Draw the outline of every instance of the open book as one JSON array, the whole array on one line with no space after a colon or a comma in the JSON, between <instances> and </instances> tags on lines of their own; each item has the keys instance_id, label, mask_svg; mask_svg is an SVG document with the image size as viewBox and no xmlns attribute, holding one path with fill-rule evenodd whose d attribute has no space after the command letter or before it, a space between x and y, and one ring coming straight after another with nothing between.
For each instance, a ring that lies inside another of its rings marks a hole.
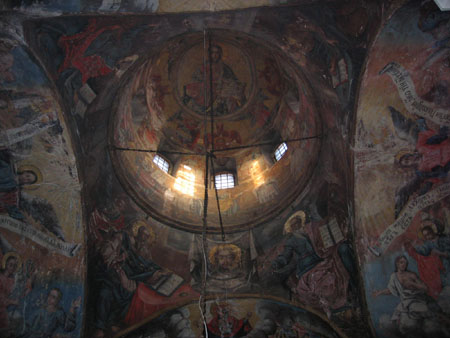
<instances>
[{"instance_id":1,"label":"open book","mask_svg":"<svg viewBox=\"0 0 450 338\"><path fill-rule=\"evenodd\" d=\"M182 277L177 275L173 273L170 274L162 277L152 284L151 286L154 290L160 294L168 297L172 295L174 291L175 291L182 285L184 281Z\"/></svg>"},{"instance_id":2,"label":"open book","mask_svg":"<svg viewBox=\"0 0 450 338\"><path fill-rule=\"evenodd\" d=\"M344 240L344 237L335 217L331 221L324 225L320 227L319 228L319 233L320 233L324 248L326 249L335 245L341 241Z\"/></svg>"}]
</instances>

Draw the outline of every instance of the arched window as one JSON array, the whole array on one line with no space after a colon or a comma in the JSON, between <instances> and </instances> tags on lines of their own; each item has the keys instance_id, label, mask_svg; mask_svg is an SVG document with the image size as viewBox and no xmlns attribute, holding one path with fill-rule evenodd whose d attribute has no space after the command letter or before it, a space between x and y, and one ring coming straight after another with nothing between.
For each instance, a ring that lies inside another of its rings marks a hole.
<instances>
[{"instance_id":1,"label":"arched window","mask_svg":"<svg viewBox=\"0 0 450 338\"><path fill-rule=\"evenodd\" d=\"M220 173L215 176L215 185L217 189L225 189L232 188L235 186L235 182L234 175L231 173Z\"/></svg>"},{"instance_id":2,"label":"arched window","mask_svg":"<svg viewBox=\"0 0 450 338\"><path fill-rule=\"evenodd\" d=\"M274 153L276 161L279 161L283 156L287 150L288 148L286 143L284 142L277 147L277 148Z\"/></svg>"},{"instance_id":3,"label":"arched window","mask_svg":"<svg viewBox=\"0 0 450 338\"><path fill-rule=\"evenodd\" d=\"M154 156L153 163L154 163L162 170L167 173L168 173L170 165L168 161L161 156L157 154Z\"/></svg>"}]
</instances>

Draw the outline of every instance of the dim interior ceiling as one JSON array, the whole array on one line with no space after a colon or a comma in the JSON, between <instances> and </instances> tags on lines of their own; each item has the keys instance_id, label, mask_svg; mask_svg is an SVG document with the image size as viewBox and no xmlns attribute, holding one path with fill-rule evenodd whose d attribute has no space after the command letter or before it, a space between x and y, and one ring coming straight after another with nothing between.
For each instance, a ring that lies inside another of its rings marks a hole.
<instances>
[{"instance_id":1,"label":"dim interior ceiling","mask_svg":"<svg viewBox=\"0 0 450 338\"><path fill-rule=\"evenodd\" d=\"M109 140L115 171L125 189L147 213L166 224L192 231L201 231L206 197L207 203L207 227L209 232L220 232L221 224L226 231L238 231L263 223L282 211L305 187L317 162L320 148L321 126L320 114L314 105L309 86L300 68L292 63L284 52L263 41L242 33L230 30L207 30L200 32L183 34L170 40L154 51L146 60L129 72L128 78L119 90L120 94L109 129ZM234 188L215 191L212 176L229 171L235 178L236 184ZM153 161L156 153L170 163L169 173L164 173ZM288 151L278 163L274 157L275 150L283 141L287 141ZM205 198L205 183L208 188ZM209 174L205 182L205 172ZM239 209L235 206L239 199Z\"/></svg>"}]
</instances>

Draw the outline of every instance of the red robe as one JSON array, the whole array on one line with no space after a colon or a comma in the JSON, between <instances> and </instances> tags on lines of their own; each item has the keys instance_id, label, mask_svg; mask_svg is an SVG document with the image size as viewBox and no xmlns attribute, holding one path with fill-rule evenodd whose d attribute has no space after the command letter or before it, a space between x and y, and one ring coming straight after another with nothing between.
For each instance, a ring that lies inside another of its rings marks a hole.
<instances>
[{"instance_id":1,"label":"red robe","mask_svg":"<svg viewBox=\"0 0 450 338\"><path fill-rule=\"evenodd\" d=\"M7 306L11 305L11 300L9 297L14 287L15 283L15 277L7 277L4 273L0 273L0 328L6 328L9 326L9 322L7 310Z\"/></svg>"},{"instance_id":2,"label":"red robe","mask_svg":"<svg viewBox=\"0 0 450 338\"><path fill-rule=\"evenodd\" d=\"M252 329L247 319L238 319L233 316L227 316L226 323L229 328L229 332L221 332L221 325L223 325L217 315L207 324L208 333L211 338L221 337L222 338L236 338L246 336Z\"/></svg>"},{"instance_id":3,"label":"red robe","mask_svg":"<svg viewBox=\"0 0 450 338\"><path fill-rule=\"evenodd\" d=\"M137 288L135 292L128 311L124 321L128 325L133 325L145 319L155 312L176 304L185 299L194 298L198 299L199 294L186 284L181 285L171 296L167 297L160 294L150 288L143 283L138 283Z\"/></svg>"},{"instance_id":4,"label":"red robe","mask_svg":"<svg viewBox=\"0 0 450 338\"><path fill-rule=\"evenodd\" d=\"M419 133L417 142L416 147L417 151L422 155L422 158L418 168L419 172L428 172L432 171L435 167L439 166L444 167L450 160L450 139L448 138L442 142L438 144L428 144L426 143L429 138L438 134L432 130L427 130ZM433 182L437 182L440 180L437 178L432 178L428 180Z\"/></svg>"},{"instance_id":5,"label":"red robe","mask_svg":"<svg viewBox=\"0 0 450 338\"><path fill-rule=\"evenodd\" d=\"M437 255L433 255L425 256L418 254L416 250L412 246L407 249L408 254L417 262L420 279L424 282L427 287L427 293L433 298L437 299L442 290L442 285L440 271L444 270L444 268L441 259Z\"/></svg>"}]
</instances>

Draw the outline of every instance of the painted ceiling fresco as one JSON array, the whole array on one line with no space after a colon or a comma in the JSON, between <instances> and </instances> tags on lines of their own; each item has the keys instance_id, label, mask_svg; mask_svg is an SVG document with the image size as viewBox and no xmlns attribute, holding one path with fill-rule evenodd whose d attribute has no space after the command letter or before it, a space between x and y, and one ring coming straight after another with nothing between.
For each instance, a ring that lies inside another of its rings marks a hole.
<instances>
[{"instance_id":1,"label":"painted ceiling fresco","mask_svg":"<svg viewBox=\"0 0 450 338\"><path fill-rule=\"evenodd\" d=\"M114 167L122 183L127 186L134 199L145 209L176 227L200 231L204 206L205 151L214 152L214 172L233 169L238 186L219 193L223 225L228 230L240 230L273 217L273 213L284 208L303 190L316 164L320 148L321 127L320 114L314 106L307 82L294 72L294 67L261 42L256 42L237 32L220 30L208 32L208 41L204 47L204 33L181 34L169 42L135 71L135 75L124 87L111 127L110 144ZM211 182L208 205L208 228L217 232L220 226L215 194ZM304 142L290 143L284 162L274 163L273 152L282 140L305 139ZM167 175L152 163L155 155L144 150L154 150L172 160L171 173ZM187 165L192 179L192 188L178 184ZM218 53L204 61L204 53L210 49ZM247 145L265 144L267 149Z\"/></svg>"},{"instance_id":2,"label":"painted ceiling fresco","mask_svg":"<svg viewBox=\"0 0 450 338\"><path fill-rule=\"evenodd\" d=\"M432 1L171 1L167 0L9 1L1 5L0 70L0 337L8 337L404 337L450 337L448 172L449 66L450 12L440 12ZM214 174L231 173L237 186L215 191ZM287 152L277 161L274 152L285 141ZM154 162L157 155L168 162L167 173Z\"/></svg>"},{"instance_id":3,"label":"painted ceiling fresco","mask_svg":"<svg viewBox=\"0 0 450 338\"><path fill-rule=\"evenodd\" d=\"M188 15L103 17L83 16L30 20L25 23L25 35L55 82L78 135L81 149L79 159L83 174L85 210L87 214L88 286L85 331L97 337L108 336L134 328L155 314L175 307L180 303L200 301L203 314L206 310L205 296L225 294L273 295L314 312L344 332L365 332L369 330L363 316L363 302L359 289L358 269L352 245L353 232L348 207L351 203L349 178L350 160L344 141L349 135L350 120L346 115L355 94L355 81L364 55L362 46L351 47L351 41L364 41L369 31L353 36L321 28L313 18L316 8L287 7L212 14L201 13ZM212 169L232 171L236 178L237 187L215 192L213 184L206 180L208 199L205 205L205 172L212 174ZM155 151L170 161L170 171L166 174L154 163ZM274 150L282 140L287 141L288 151L278 163L274 158ZM179 182L180 178L194 177L192 190ZM205 152L214 160L206 171ZM222 229L217 204L221 207Z\"/></svg>"},{"instance_id":4,"label":"painted ceiling fresco","mask_svg":"<svg viewBox=\"0 0 450 338\"><path fill-rule=\"evenodd\" d=\"M450 28L450 13L438 11L436 6L429 3L420 5L411 3L398 10L376 39L370 53L362 85L358 107L355 141L355 188L356 214L358 226L357 245L366 287L367 301L375 329L380 336L403 336L414 337L449 336L447 319L450 308L449 261L449 185L448 178L450 146L448 136L450 98L449 87L450 80L448 43Z\"/></svg>"},{"instance_id":5,"label":"painted ceiling fresco","mask_svg":"<svg viewBox=\"0 0 450 338\"><path fill-rule=\"evenodd\" d=\"M81 194L81 190L72 142L69 131L51 83L43 70L27 48L14 39L3 39L1 56L2 64L0 99L1 132L0 137L0 254L2 265L0 276L0 336L5 337L28 336L43 326L56 330L62 330L80 336L83 321L81 310L84 300L86 269Z\"/></svg>"}]
</instances>

